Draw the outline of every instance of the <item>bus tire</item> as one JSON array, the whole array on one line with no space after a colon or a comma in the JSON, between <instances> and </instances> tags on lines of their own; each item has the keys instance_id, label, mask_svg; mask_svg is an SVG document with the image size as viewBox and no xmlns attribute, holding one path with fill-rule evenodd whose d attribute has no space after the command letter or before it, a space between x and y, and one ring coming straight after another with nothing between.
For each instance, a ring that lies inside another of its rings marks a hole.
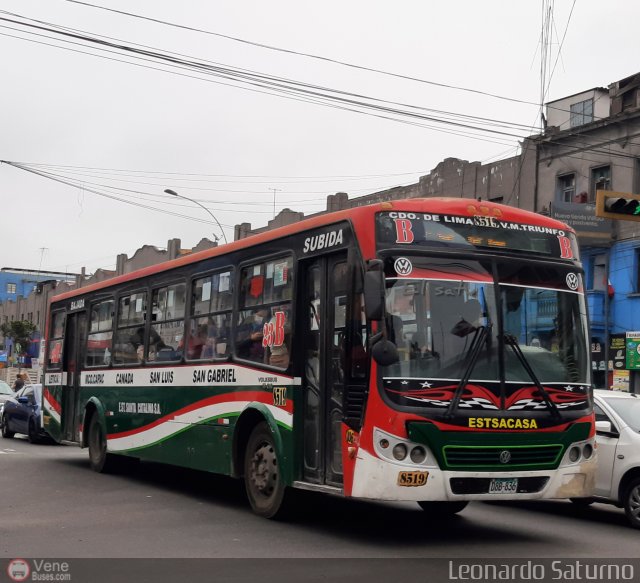
<instances>
[{"instance_id":1,"label":"bus tire","mask_svg":"<svg viewBox=\"0 0 640 583\"><path fill-rule=\"evenodd\" d=\"M28 432L27 436L30 443L34 444L39 443L40 439L36 425L35 420L31 417L28 424Z\"/></svg>"},{"instance_id":2,"label":"bus tire","mask_svg":"<svg viewBox=\"0 0 640 583\"><path fill-rule=\"evenodd\" d=\"M3 415L1 426L2 427L1 432L3 438L13 438L15 434L15 433L9 430L8 426L8 422L5 415L4 417Z\"/></svg>"},{"instance_id":3,"label":"bus tire","mask_svg":"<svg viewBox=\"0 0 640 583\"><path fill-rule=\"evenodd\" d=\"M107 445L105 432L99 420L98 415L94 413L91 417L89 428L88 442L89 458L91 469L99 473L109 473L115 470L116 460L114 455L107 453Z\"/></svg>"},{"instance_id":4,"label":"bus tire","mask_svg":"<svg viewBox=\"0 0 640 583\"><path fill-rule=\"evenodd\" d=\"M640 477L633 478L626 488L623 501L625 513L632 527L640 529Z\"/></svg>"},{"instance_id":5,"label":"bus tire","mask_svg":"<svg viewBox=\"0 0 640 583\"><path fill-rule=\"evenodd\" d=\"M423 510L436 517L443 517L452 516L460 512L468 505L468 501L448 502L450 501L419 501L418 503Z\"/></svg>"},{"instance_id":6,"label":"bus tire","mask_svg":"<svg viewBox=\"0 0 640 583\"><path fill-rule=\"evenodd\" d=\"M254 428L247 443L244 460L244 479L246 493L253 511L260 516L267 518L274 518L282 513L285 488L273 436L266 422L261 422Z\"/></svg>"}]
</instances>

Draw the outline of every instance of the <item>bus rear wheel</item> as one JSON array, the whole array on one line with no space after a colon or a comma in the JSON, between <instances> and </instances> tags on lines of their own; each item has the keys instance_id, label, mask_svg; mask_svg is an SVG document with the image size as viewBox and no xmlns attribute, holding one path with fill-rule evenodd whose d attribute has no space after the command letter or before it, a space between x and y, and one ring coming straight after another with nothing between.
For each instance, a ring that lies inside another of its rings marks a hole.
<instances>
[{"instance_id":1,"label":"bus rear wheel","mask_svg":"<svg viewBox=\"0 0 640 583\"><path fill-rule=\"evenodd\" d=\"M452 516L460 512L468 505L468 501L451 502L447 501L419 501L418 503L423 510L436 517L443 517Z\"/></svg>"},{"instance_id":2,"label":"bus rear wheel","mask_svg":"<svg viewBox=\"0 0 640 583\"><path fill-rule=\"evenodd\" d=\"M97 414L93 414L90 421L89 428L88 444L90 465L92 470L101 473L108 473L114 470L116 465L115 455L107 453L107 445L105 432L100 422Z\"/></svg>"},{"instance_id":3,"label":"bus rear wheel","mask_svg":"<svg viewBox=\"0 0 640 583\"><path fill-rule=\"evenodd\" d=\"M244 461L244 477L246 493L254 513L266 518L272 518L282 514L282 510L285 490L273 436L267 424L263 421L254 428L248 440Z\"/></svg>"}]
</instances>

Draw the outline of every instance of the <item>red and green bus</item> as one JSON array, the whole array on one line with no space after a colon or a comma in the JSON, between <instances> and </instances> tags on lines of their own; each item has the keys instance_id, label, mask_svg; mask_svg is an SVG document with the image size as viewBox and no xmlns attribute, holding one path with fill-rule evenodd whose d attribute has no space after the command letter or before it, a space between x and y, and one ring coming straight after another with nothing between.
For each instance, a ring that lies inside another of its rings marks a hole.
<instances>
[{"instance_id":1,"label":"red and green bus","mask_svg":"<svg viewBox=\"0 0 640 583\"><path fill-rule=\"evenodd\" d=\"M48 315L44 384L44 427L57 440L88 448L90 466L97 471L108 471L125 457L177 465L242 478L253 510L266 518L278 514L291 487L357 498L418 502L424 509L442 514L459 512L470 500L568 498L588 497L593 487L595 460L588 326L583 277L575 233L563 223L515 208L467 199L428 198L391 201L330 213L55 296Z\"/></svg>"}]
</instances>

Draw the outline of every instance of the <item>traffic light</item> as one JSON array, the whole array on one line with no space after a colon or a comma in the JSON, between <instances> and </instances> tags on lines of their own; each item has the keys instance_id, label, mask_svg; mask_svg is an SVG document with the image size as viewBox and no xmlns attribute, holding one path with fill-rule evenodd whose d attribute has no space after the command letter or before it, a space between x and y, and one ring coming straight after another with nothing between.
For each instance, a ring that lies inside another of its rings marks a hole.
<instances>
[{"instance_id":1,"label":"traffic light","mask_svg":"<svg viewBox=\"0 0 640 583\"><path fill-rule=\"evenodd\" d=\"M640 195L602 190L598 190L596 194L596 216L613 219L636 221L640 221Z\"/></svg>"}]
</instances>

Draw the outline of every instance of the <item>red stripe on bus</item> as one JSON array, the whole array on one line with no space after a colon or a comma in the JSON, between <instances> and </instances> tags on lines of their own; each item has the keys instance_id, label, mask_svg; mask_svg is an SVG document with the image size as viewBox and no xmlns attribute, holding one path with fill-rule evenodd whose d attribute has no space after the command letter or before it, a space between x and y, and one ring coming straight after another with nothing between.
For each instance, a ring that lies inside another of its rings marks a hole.
<instances>
[{"instance_id":1,"label":"red stripe on bus","mask_svg":"<svg viewBox=\"0 0 640 583\"><path fill-rule=\"evenodd\" d=\"M44 389L43 394L45 399L46 399L53 409L55 411L59 414L61 414L61 406L56 400L46 387Z\"/></svg>"}]
</instances>

